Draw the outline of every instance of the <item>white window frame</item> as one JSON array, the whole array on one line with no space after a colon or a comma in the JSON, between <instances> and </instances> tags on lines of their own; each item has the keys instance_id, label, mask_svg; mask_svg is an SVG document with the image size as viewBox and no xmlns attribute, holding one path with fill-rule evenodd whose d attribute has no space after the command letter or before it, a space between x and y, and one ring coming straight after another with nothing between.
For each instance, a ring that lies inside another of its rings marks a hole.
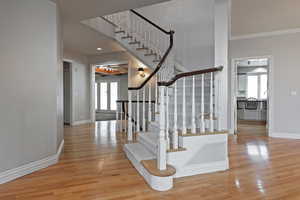
<instances>
[{"instance_id":1,"label":"white window frame","mask_svg":"<svg viewBox=\"0 0 300 200\"><path fill-rule=\"evenodd\" d=\"M269 94L267 94L267 98L261 98L261 75L267 75L268 80L267 83L267 89L268 87L269 80L268 73L249 73L245 76L247 76L246 81L246 89L247 87L246 94L247 99L248 97L248 77L251 76L256 76L258 77L257 82L258 80L258 85L257 96L258 98L256 99L260 100L264 100L268 99Z\"/></svg>"},{"instance_id":2,"label":"white window frame","mask_svg":"<svg viewBox=\"0 0 300 200\"><path fill-rule=\"evenodd\" d=\"M119 99L120 95L120 81L118 80L102 80L97 82L96 82L98 86L98 102L95 102L95 104L98 104L98 110L97 108L96 112L106 112L110 113L112 112L116 112L116 110L110 110L111 106L111 91L110 89L111 83L116 82L118 84L117 91L118 89L117 94L118 98L116 99ZM103 83L107 83L107 92L108 90L107 97L107 108L106 110L102 110L101 107L101 89L100 84Z\"/></svg>"}]
</instances>

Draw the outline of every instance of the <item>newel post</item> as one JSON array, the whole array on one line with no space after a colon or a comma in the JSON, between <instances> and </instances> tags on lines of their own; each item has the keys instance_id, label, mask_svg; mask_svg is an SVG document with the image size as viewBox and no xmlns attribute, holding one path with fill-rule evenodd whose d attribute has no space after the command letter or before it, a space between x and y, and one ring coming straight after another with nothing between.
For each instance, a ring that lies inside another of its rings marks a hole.
<instances>
[{"instance_id":1,"label":"newel post","mask_svg":"<svg viewBox=\"0 0 300 200\"><path fill-rule=\"evenodd\" d=\"M166 135L165 124L166 120L165 119L166 115L165 104L165 89L166 89L163 85L160 89L160 128L158 144L158 149L157 162L157 166L159 170L166 170L167 161L166 158L167 154L166 156L167 146L165 136Z\"/></svg>"}]
</instances>

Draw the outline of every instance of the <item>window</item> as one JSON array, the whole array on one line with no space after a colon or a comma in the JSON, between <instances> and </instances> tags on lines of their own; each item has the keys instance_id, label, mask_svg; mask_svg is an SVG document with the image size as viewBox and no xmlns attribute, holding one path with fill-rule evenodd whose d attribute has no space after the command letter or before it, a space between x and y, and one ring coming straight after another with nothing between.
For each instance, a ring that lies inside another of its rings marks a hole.
<instances>
[{"instance_id":1,"label":"window","mask_svg":"<svg viewBox=\"0 0 300 200\"><path fill-rule=\"evenodd\" d=\"M105 82L95 83L95 108L96 110L109 111L113 111L117 110L117 105L116 101L118 100L118 82L112 82L109 81Z\"/></svg>"},{"instance_id":2,"label":"window","mask_svg":"<svg viewBox=\"0 0 300 200\"><path fill-rule=\"evenodd\" d=\"M256 75L248 75L247 78L247 98L266 99L267 99L268 95L268 78L267 74L258 74Z\"/></svg>"},{"instance_id":3,"label":"window","mask_svg":"<svg viewBox=\"0 0 300 200\"><path fill-rule=\"evenodd\" d=\"M116 102L118 98L118 83L116 82L111 82L110 85L110 110L116 110L117 108L117 104Z\"/></svg>"},{"instance_id":4,"label":"window","mask_svg":"<svg viewBox=\"0 0 300 200\"><path fill-rule=\"evenodd\" d=\"M248 76L247 79L248 79L247 90L247 98L256 98L257 100L258 96L258 76Z\"/></svg>"},{"instance_id":5,"label":"window","mask_svg":"<svg viewBox=\"0 0 300 200\"><path fill-rule=\"evenodd\" d=\"M98 110L98 83L95 83L95 110Z\"/></svg>"},{"instance_id":6,"label":"window","mask_svg":"<svg viewBox=\"0 0 300 200\"><path fill-rule=\"evenodd\" d=\"M260 76L260 98L263 99L267 99L268 85L268 76L265 74L264 74Z\"/></svg>"},{"instance_id":7,"label":"window","mask_svg":"<svg viewBox=\"0 0 300 200\"><path fill-rule=\"evenodd\" d=\"M108 100L107 102L108 96L108 90L107 85L109 85L105 82L101 82L100 85L100 109L103 110L107 110L108 108L107 104Z\"/></svg>"}]
</instances>

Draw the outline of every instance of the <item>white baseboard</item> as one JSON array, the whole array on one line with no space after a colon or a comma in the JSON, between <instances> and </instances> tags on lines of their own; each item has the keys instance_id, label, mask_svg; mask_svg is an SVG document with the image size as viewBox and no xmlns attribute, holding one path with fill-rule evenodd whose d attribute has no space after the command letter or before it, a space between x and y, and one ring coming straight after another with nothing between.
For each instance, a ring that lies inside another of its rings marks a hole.
<instances>
[{"instance_id":1,"label":"white baseboard","mask_svg":"<svg viewBox=\"0 0 300 200\"><path fill-rule=\"evenodd\" d=\"M272 137L277 138L294 139L300 139L300 133L278 133L274 132L276 133L272 133L268 136Z\"/></svg>"},{"instance_id":2,"label":"white baseboard","mask_svg":"<svg viewBox=\"0 0 300 200\"><path fill-rule=\"evenodd\" d=\"M92 122L92 120L82 120L80 121L71 122L73 123L71 125L73 126L85 124L88 124Z\"/></svg>"},{"instance_id":3,"label":"white baseboard","mask_svg":"<svg viewBox=\"0 0 300 200\"><path fill-rule=\"evenodd\" d=\"M16 168L8 170L4 172L0 173L0 184L4 184L5 183L16 179L25 175L27 175L34 172L39 170L50 166L57 163L62 152L64 144L64 140L63 139L60 145L56 154L37 161L32 162Z\"/></svg>"}]
</instances>

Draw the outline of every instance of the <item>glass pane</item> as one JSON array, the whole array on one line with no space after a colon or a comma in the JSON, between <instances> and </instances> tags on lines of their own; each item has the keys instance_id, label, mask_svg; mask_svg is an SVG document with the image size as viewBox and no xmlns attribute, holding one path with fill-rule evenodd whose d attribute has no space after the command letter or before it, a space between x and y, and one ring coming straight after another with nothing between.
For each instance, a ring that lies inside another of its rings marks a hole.
<instances>
[{"instance_id":1,"label":"glass pane","mask_svg":"<svg viewBox=\"0 0 300 200\"><path fill-rule=\"evenodd\" d=\"M103 82L101 83L100 84L100 108L101 110L105 110L109 109L107 107L107 100L108 98L107 91L108 93L107 88L107 83Z\"/></svg>"},{"instance_id":2,"label":"glass pane","mask_svg":"<svg viewBox=\"0 0 300 200\"><path fill-rule=\"evenodd\" d=\"M110 87L110 108L111 110L115 110L117 109L117 105L116 101L118 100L118 83L116 82L111 82Z\"/></svg>"},{"instance_id":3,"label":"glass pane","mask_svg":"<svg viewBox=\"0 0 300 200\"><path fill-rule=\"evenodd\" d=\"M268 93L268 76L265 74L264 74L260 76L260 98L263 99L267 99Z\"/></svg>"},{"instance_id":4,"label":"glass pane","mask_svg":"<svg viewBox=\"0 0 300 200\"><path fill-rule=\"evenodd\" d=\"M98 83L95 83L95 109L98 110Z\"/></svg>"},{"instance_id":5,"label":"glass pane","mask_svg":"<svg viewBox=\"0 0 300 200\"><path fill-rule=\"evenodd\" d=\"M256 98L257 100L258 96L258 76L248 76L247 91L247 98Z\"/></svg>"}]
</instances>

